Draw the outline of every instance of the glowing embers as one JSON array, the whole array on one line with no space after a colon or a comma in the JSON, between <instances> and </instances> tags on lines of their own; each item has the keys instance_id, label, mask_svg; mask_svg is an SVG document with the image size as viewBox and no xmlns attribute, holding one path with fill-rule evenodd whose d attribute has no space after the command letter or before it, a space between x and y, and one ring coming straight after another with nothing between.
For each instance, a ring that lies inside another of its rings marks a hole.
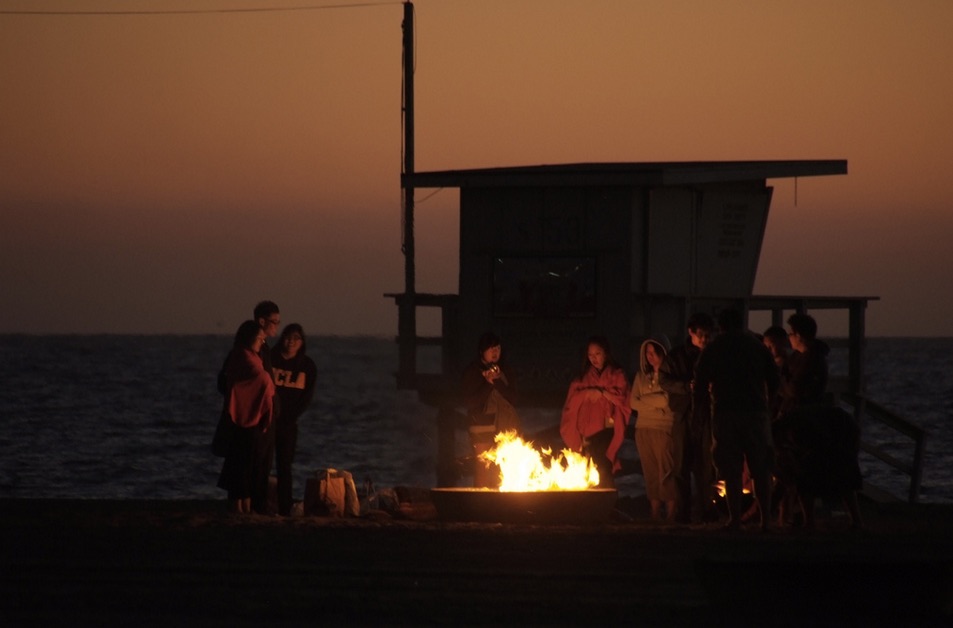
<instances>
[{"instance_id":1,"label":"glowing embers","mask_svg":"<svg viewBox=\"0 0 953 628\"><path fill-rule=\"evenodd\" d=\"M551 449L536 450L531 442L526 442L513 431L499 433L495 439L496 446L478 457L487 464L495 463L500 469L500 492L564 491L585 490L599 485L599 474L591 459L567 449L554 456Z\"/></svg>"}]
</instances>

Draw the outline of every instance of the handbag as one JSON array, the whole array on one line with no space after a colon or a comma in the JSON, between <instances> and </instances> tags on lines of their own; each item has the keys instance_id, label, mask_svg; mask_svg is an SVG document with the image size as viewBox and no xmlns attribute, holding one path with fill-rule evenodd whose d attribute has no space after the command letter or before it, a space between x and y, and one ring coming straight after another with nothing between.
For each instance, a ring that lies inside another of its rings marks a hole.
<instances>
[{"instance_id":1,"label":"handbag","mask_svg":"<svg viewBox=\"0 0 953 628\"><path fill-rule=\"evenodd\" d=\"M233 427L233 423L228 412L223 410L218 421L213 437L211 445L212 454L218 457L225 457L228 453Z\"/></svg>"}]
</instances>

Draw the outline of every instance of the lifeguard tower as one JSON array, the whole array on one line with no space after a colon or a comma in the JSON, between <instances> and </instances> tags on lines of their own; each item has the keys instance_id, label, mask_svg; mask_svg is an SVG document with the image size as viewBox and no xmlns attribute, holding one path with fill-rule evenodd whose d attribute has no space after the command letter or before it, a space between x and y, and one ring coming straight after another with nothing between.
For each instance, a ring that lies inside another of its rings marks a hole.
<instances>
[{"instance_id":1,"label":"lifeguard tower","mask_svg":"<svg viewBox=\"0 0 953 628\"><path fill-rule=\"evenodd\" d=\"M637 362L637 348L644 338L664 334L675 343L683 341L688 317L698 310L714 315L724 307L770 311L772 324L783 324L785 312L835 308L849 311L848 376L831 383L837 393L863 394L863 346L866 306L871 297L814 297L754 296L752 292L772 195L771 179L847 174L846 160L800 160L788 161L670 162L656 163L591 163L405 173L401 181L406 191L421 188L459 188L459 282L457 294L390 293L400 307L398 387L417 390L422 401L440 410L438 485L453 482L450 457L455 437L460 372L476 355L477 338L488 329L502 336L509 371L515 373L524 405L556 408L563 402L568 384L580 365L586 339L594 333L608 337L616 359L632 372ZM423 307L441 310L441 335L427 338L416 334L416 310ZM441 355L438 372L418 372L418 348L438 346Z\"/></svg>"},{"instance_id":2,"label":"lifeguard tower","mask_svg":"<svg viewBox=\"0 0 953 628\"><path fill-rule=\"evenodd\" d=\"M878 297L760 296L752 293L772 196L770 180L847 174L847 160L798 160L630 163L585 163L416 172L414 151L413 6L404 3L403 169L405 284L403 293L386 294L398 304L398 388L417 390L421 400L438 409L437 485L448 486L455 481L455 432L459 427L459 377L464 366L476 356L477 338L489 329L502 336L508 367L518 379L524 405L559 408L573 373L580 367L585 339L596 332L609 338L615 359L634 371L638 346L645 337L665 334L675 343L683 340L688 317L697 310L715 314L724 307L770 312L770 324L783 325L786 313L844 309L848 313L847 354L846 374L831 377L828 390L853 409L859 422L866 415L913 438L915 450L910 464L864 441L861 449L911 476L908 500L917 501L926 433L866 398L864 378L865 318L867 304ZM458 188L460 197L459 280L457 294L423 293L416 291L413 229L414 191L427 188ZM438 308L441 314L440 335L425 338L417 333L417 308ZM418 370L418 348L435 346L441 351L438 372Z\"/></svg>"}]
</instances>

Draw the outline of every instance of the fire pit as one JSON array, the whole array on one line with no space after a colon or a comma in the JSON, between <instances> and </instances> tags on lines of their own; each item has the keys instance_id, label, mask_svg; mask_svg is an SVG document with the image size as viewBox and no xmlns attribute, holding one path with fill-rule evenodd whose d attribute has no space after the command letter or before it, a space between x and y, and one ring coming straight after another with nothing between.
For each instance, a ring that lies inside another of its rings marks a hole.
<instances>
[{"instance_id":1,"label":"fire pit","mask_svg":"<svg viewBox=\"0 0 953 628\"><path fill-rule=\"evenodd\" d=\"M586 523L607 521L617 499L617 490L593 488L599 484L599 473L590 459L567 449L554 455L550 449L536 450L531 442L526 442L512 431L495 435L495 447L480 454L479 459L499 467L500 489L476 488L436 488L431 490L431 498L440 517L447 520L516 523Z\"/></svg>"},{"instance_id":2,"label":"fire pit","mask_svg":"<svg viewBox=\"0 0 953 628\"><path fill-rule=\"evenodd\" d=\"M468 488L433 488L430 496L441 519L459 521L544 524L548 523L576 524L606 522L617 500L617 491L613 489L600 489L545 491L511 491L503 492L490 489Z\"/></svg>"}]
</instances>

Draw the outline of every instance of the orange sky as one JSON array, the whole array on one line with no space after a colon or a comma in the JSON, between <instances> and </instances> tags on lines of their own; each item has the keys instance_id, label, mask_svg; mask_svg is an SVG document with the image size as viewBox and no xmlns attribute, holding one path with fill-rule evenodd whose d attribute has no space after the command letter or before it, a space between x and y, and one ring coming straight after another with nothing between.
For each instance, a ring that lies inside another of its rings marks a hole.
<instances>
[{"instance_id":1,"label":"orange sky","mask_svg":"<svg viewBox=\"0 0 953 628\"><path fill-rule=\"evenodd\" d=\"M402 4L343 1L283 3L278 0L114 0L9 0L0 11L231 9L334 5L313 10L172 15L0 15L0 309L0 332L231 332L262 297L279 302L285 322L300 321L311 334L396 333L396 307L381 295L403 289L403 259L400 252L400 121ZM757 293L881 296L868 310L868 332L875 335L950 335L953 216L945 171L953 160L953 43L953 4L944 0L778 0L769 3L695 0L417 0L417 170L573 162L766 159L848 159L849 175L799 180L796 200L792 180L778 180L756 284ZM457 193L447 189L417 204L417 289L426 292L456 292Z\"/></svg>"}]
</instances>

